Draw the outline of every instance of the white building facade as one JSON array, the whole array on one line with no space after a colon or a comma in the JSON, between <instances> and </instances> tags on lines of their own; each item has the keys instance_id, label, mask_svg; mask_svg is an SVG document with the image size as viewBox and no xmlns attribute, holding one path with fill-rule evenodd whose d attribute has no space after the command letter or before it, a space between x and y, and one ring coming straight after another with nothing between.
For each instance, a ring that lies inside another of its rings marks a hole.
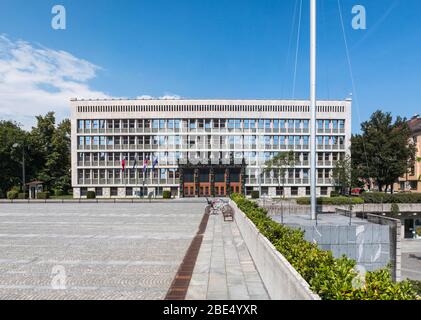
<instances>
[{"instance_id":1,"label":"white building facade","mask_svg":"<svg viewBox=\"0 0 421 320\"><path fill-rule=\"evenodd\" d=\"M85 197L88 191L95 191L97 197L112 198L140 197L151 194L160 197L166 190L179 197L208 196L225 196L232 192L244 192L249 195L254 191L273 196L296 197L310 195L310 101L286 100L75 100L71 102L72 148L72 184L75 198ZM319 101L317 113L317 173L318 181L317 192L319 196L329 196L333 189L332 172L336 162L350 152L351 124L351 100L337 101ZM264 171L266 161L279 152L295 151L296 163L287 170L281 185L276 172Z\"/></svg>"}]
</instances>

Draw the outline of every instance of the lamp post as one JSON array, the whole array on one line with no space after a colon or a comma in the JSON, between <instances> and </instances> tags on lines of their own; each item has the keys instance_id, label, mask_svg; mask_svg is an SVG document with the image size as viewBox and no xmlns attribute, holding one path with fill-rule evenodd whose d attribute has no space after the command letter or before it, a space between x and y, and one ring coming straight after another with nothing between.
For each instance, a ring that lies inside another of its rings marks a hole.
<instances>
[{"instance_id":1,"label":"lamp post","mask_svg":"<svg viewBox=\"0 0 421 320\"><path fill-rule=\"evenodd\" d=\"M15 149L21 146L22 148L22 189L24 194L26 191L26 184L25 175L26 177L25 170L25 153L24 146L23 144L15 143L13 146Z\"/></svg>"}]
</instances>

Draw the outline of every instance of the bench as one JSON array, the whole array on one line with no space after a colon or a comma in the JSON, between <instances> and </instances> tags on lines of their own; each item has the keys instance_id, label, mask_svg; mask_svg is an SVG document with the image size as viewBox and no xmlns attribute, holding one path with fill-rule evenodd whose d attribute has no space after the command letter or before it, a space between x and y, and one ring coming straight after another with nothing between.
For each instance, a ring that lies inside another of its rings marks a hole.
<instances>
[{"instance_id":1,"label":"bench","mask_svg":"<svg viewBox=\"0 0 421 320\"><path fill-rule=\"evenodd\" d=\"M224 221L227 221L229 218L229 221L234 221L234 212L233 208L230 205L226 204L222 209L223 217L224 217Z\"/></svg>"}]
</instances>

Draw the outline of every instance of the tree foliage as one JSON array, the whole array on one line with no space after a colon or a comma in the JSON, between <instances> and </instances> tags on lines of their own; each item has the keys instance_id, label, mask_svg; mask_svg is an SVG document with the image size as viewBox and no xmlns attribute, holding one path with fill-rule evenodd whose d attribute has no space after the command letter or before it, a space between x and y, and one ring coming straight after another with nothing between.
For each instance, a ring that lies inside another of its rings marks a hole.
<instances>
[{"instance_id":1,"label":"tree foliage","mask_svg":"<svg viewBox=\"0 0 421 320\"><path fill-rule=\"evenodd\" d=\"M285 176L287 171L289 167L294 167L296 163L296 157L294 151L289 151L287 152L281 152L275 155L272 159L268 160L265 164L265 172L272 173L277 180L279 185L280 186L285 184Z\"/></svg>"},{"instance_id":2,"label":"tree foliage","mask_svg":"<svg viewBox=\"0 0 421 320\"><path fill-rule=\"evenodd\" d=\"M65 120L56 126L55 113L51 112L43 116L36 117L37 121L37 125L29 132L24 131L18 124L10 121L0 121L0 196L5 196L12 187L22 184L22 152L25 152L26 181L37 180L44 181L46 190L60 190L65 193L71 188L70 167L71 163L70 142L70 132L71 128L69 120ZM16 143L20 145L16 148L12 147Z\"/></svg>"},{"instance_id":3,"label":"tree foliage","mask_svg":"<svg viewBox=\"0 0 421 320\"><path fill-rule=\"evenodd\" d=\"M371 117L369 121L362 123L361 128L361 134L352 136L352 156L358 176L368 182L374 180L381 192L386 186L393 186L397 179L407 173L408 169L414 164L416 151L415 145L409 142L411 137L411 132L406 120L398 116L394 123L391 114L380 111L376 111Z\"/></svg>"}]
</instances>

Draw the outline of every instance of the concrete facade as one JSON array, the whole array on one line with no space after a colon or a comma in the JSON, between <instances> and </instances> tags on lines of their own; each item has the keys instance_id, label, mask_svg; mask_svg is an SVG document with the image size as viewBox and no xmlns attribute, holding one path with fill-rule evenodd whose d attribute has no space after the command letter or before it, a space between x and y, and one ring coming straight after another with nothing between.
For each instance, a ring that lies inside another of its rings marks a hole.
<instances>
[{"instance_id":1,"label":"concrete facade","mask_svg":"<svg viewBox=\"0 0 421 320\"><path fill-rule=\"evenodd\" d=\"M309 193L309 144L310 130L309 126L310 112L309 101L289 100L81 100L73 99L71 103L72 149L72 182L75 197L84 197L87 188L103 189L101 197L135 197L134 188L142 187L145 180L145 188L159 197L165 188L180 192L180 182L177 161L184 162L188 160L201 163L226 162L233 155L237 164L244 159L247 165L246 180L246 193L259 189L264 193L279 194L283 192L288 196L297 196ZM331 177L335 162L349 152L351 132L351 100L338 101L319 101L317 134L318 154L318 194L329 195L333 188ZM262 174L265 162L276 154L291 150L297 153L297 164L286 173L284 192L279 187L278 179L271 174ZM122 173L122 159L126 159L126 171ZM146 159L150 160L144 173L143 166ZM153 159L158 159L157 166L152 166ZM110 194L104 192L104 188L111 188ZM116 195L112 188L119 188Z\"/></svg>"}]
</instances>

